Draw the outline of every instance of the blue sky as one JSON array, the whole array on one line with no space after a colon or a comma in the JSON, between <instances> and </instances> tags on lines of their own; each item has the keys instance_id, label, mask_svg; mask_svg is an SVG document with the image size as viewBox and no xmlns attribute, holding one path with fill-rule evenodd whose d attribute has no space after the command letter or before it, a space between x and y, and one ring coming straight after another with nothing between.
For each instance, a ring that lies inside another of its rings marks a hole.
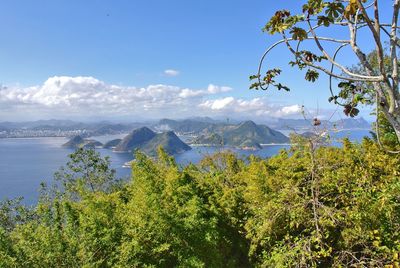
<instances>
[{"instance_id":1,"label":"blue sky","mask_svg":"<svg viewBox=\"0 0 400 268\"><path fill-rule=\"evenodd\" d=\"M181 117L197 115L247 117L257 114L258 118L284 116L295 117L300 115L294 112L299 105L304 105L311 110L331 110L336 108L327 103L328 96L326 77L314 85L304 81L303 74L287 70L288 52L279 48L268 60L272 67L282 67L286 72L282 79L293 88L290 93L272 91L264 92L250 91L248 76L255 73L259 59L266 47L278 38L261 32L261 28L277 9L293 8L293 1L236 1L141 0L102 0L52 0L30 1L1 0L0 5L0 83L5 87L2 91L8 96L0 109L0 121L48 118L77 118L81 117L127 119L132 118ZM111 101L105 101L102 106L91 106L90 112L87 104L112 98L111 92L130 95L132 99L124 103L136 109L117 109L119 99L123 105L124 97ZM190 101L167 99L175 94L179 98L190 96ZM147 94L145 99L133 96L141 90ZM226 110L218 109L230 102L231 108ZM344 58L345 64L351 64L351 57ZM79 103L87 108L80 111ZM257 109L263 109L264 113L257 113Z\"/></svg>"}]
</instances>

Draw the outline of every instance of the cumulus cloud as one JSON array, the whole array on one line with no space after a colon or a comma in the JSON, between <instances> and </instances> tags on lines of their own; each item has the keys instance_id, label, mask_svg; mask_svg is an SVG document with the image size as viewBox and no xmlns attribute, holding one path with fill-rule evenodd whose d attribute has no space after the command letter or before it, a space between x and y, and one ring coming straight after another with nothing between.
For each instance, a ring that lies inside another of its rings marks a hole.
<instances>
[{"instance_id":1,"label":"cumulus cloud","mask_svg":"<svg viewBox=\"0 0 400 268\"><path fill-rule=\"evenodd\" d=\"M172 77L178 76L180 73L178 70L170 69L166 69L168 70L164 70L164 75Z\"/></svg>"},{"instance_id":2,"label":"cumulus cloud","mask_svg":"<svg viewBox=\"0 0 400 268\"><path fill-rule=\"evenodd\" d=\"M282 107L279 111L280 114L281 112L282 116L288 115L301 113L302 109L303 108L299 105L290 105L292 106L288 106Z\"/></svg>"},{"instance_id":3,"label":"cumulus cloud","mask_svg":"<svg viewBox=\"0 0 400 268\"><path fill-rule=\"evenodd\" d=\"M23 88L19 87L0 87L0 117L11 120L17 117L27 119L26 116L31 116L51 118L64 117L76 118L95 117L111 117L116 118L120 117L139 118L180 117L187 117L197 115L218 116L235 116L282 117L297 114L302 108L298 105L283 106L270 103L264 98L255 98L247 100L225 95L233 89L226 86L209 85L203 89L182 88L180 87L160 84L143 87L120 86L106 83L93 77L78 77L56 76L50 78L41 85Z\"/></svg>"},{"instance_id":4,"label":"cumulus cloud","mask_svg":"<svg viewBox=\"0 0 400 268\"><path fill-rule=\"evenodd\" d=\"M56 76L50 78L41 85L23 88L13 87L4 87L0 88L0 115L13 114L17 108L19 112L29 110L33 113L41 112L46 113L64 113L71 115L75 114L84 116L99 115L134 115L163 116L176 114L190 109L202 101L203 97L227 91L228 87L211 85L204 89L192 89L160 84L140 88L121 86L109 84L92 77L78 77Z\"/></svg>"},{"instance_id":5,"label":"cumulus cloud","mask_svg":"<svg viewBox=\"0 0 400 268\"><path fill-rule=\"evenodd\" d=\"M182 89L182 91L179 95L183 98L194 97L200 97L222 93L228 92L232 90L232 88L225 86L218 86L211 84L209 84L206 90L195 90L184 88L186 89Z\"/></svg>"},{"instance_id":6,"label":"cumulus cloud","mask_svg":"<svg viewBox=\"0 0 400 268\"><path fill-rule=\"evenodd\" d=\"M242 116L263 117L286 117L300 114L302 109L301 105L294 105L286 106L278 105L273 103L269 103L265 98L254 98L249 100L241 99L236 99L232 97L227 97L211 100L207 100L199 104L199 107L206 111L209 110L214 111L219 113L230 114L241 114Z\"/></svg>"},{"instance_id":7,"label":"cumulus cloud","mask_svg":"<svg viewBox=\"0 0 400 268\"><path fill-rule=\"evenodd\" d=\"M232 90L232 88L231 87L223 86L218 86L211 84L210 83L207 89L208 93L210 94L214 94L228 92Z\"/></svg>"}]
</instances>

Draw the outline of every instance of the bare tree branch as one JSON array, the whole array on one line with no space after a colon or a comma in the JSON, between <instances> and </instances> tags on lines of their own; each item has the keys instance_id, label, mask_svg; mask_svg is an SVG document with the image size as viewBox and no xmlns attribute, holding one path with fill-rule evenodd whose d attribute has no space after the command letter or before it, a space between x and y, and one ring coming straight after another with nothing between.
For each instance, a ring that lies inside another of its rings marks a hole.
<instances>
[{"instance_id":1,"label":"bare tree branch","mask_svg":"<svg viewBox=\"0 0 400 268\"><path fill-rule=\"evenodd\" d=\"M383 75L384 71L384 67L383 62L379 61L379 59L383 59L383 49L380 38L379 29L380 31L379 22L378 10L377 4L377 0L374 1L375 11L375 22L373 23L369 17L361 1L362 0L357 0L359 7L359 8L362 13L364 18L367 23L368 27L369 27L375 41L377 48L378 59L380 66L380 70Z\"/></svg>"},{"instance_id":2,"label":"bare tree branch","mask_svg":"<svg viewBox=\"0 0 400 268\"><path fill-rule=\"evenodd\" d=\"M269 52L275 48L277 46L283 43L285 43L285 39L281 39L273 44L269 47L267 49L263 54L261 58L259 63L257 75L258 75L258 82L260 83L260 87L265 90L268 89L268 85L266 88L261 85L261 71L263 64L264 61ZM318 37L320 40L337 43L349 44L351 42L347 40L342 40L333 38L325 37ZM286 39L289 41L293 41L295 39L291 38ZM308 40L313 39L313 37L307 37Z\"/></svg>"},{"instance_id":3,"label":"bare tree branch","mask_svg":"<svg viewBox=\"0 0 400 268\"><path fill-rule=\"evenodd\" d=\"M371 78L368 76L366 76L350 72L349 70L342 65L333 60L332 58L325 50L322 46L314 30L313 29L311 24L309 20L307 20L310 30L310 32L312 35L318 48L329 61L348 75L352 77L364 79Z\"/></svg>"},{"instance_id":4,"label":"bare tree branch","mask_svg":"<svg viewBox=\"0 0 400 268\"><path fill-rule=\"evenodd\" d=\"M337 56L341 49L348 45L349 44L341 44L336 50L333 56L334 61L335 60ZM333 77L331 76L329 76L329 86L330 92L332 97L336 96L335 95L333 91L333 88L332 83ZM335 104L337 104L341 106L345 106L344 104L340 103L336 100L335 99ZM331 67L330 71L333 72L334 68L334 64L332 64Z\"/></svg>"},{"instance_id":5,"label":"bare tree branch","mask_svg":"<svg viewBox=\"0 0 400 268\"><path fill-rule=\"evenodd\" d=\"M384 56L383 49L380 36L379 13L378 0L374 0L374 15L375 21L372 23L361 1L362 0L357 0L360 9L362 13L364 18L368 25L375 41L377 53L377 59L379 66L380 73L383 77L383 82L388 85L387 92L389 96L388 101L389 99L389 113L393 114L395 110L395 95L390 83L389 79L387 77L384 64Z\"/></svg>"},{"instance_id":6,"label":"bare tree branch","mask_svg":"<svg viewBox=\"0 0 400 268\"><path fill-rule=\"evenodd\" d=\"M396 48L398 44L396 32L397 32L397 27L399 11L399 5L400 1L396 0L393 9L394 9L393 13L392 24L392 28L390 36L390 41L391 59L393 71L392 70L393 90L397 93L399 88L398 81L398 65L397 52Z\"/></svg>"},{"instance_id":7,"label":"bare tree branch","mask_svg":"<svg viewBox=\"0 0 400 268\"><path fill-rule=\"evenodd\" d=\"M385 28L385 27L381 25L381 27L380 25L382 31L390 38L391 38L391 33L386 29ZM399 43L400 39L396 36L396 41L395 45L400 48L400 44ZM396 28L399 29L399 27Z\"/></svg>"},{"instance_id":8,"label":"bare tree branch","mask_svg":"<svg viewBox=\"0 0 400 268\"><path fill-rule=\"evenodd\" d=\"M363 82L382 82L384 77L380 76L365 76L364 78L358 77L348 77L339 75L329 71L329 70L321 66L315 64L309 61L305 58L304 57L300 57L303 62L307 65L313 68L321 71L336 78L348 81L352 81L354 82L358 81ZM296 58L300 58L299 57L296 53L296 52L292 47L289 42L289 40L283 32L284 41L290 51Z\"/></svg>"}]
</instances>

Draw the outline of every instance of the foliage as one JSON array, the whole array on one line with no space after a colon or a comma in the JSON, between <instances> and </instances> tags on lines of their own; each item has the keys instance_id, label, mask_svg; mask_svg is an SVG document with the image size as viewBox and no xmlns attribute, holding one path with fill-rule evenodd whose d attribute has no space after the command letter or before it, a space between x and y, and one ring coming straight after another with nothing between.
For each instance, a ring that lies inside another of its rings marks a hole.
<instances>
[{"instance_id":1,"label":"foliage","mask_svg":"<svg viewBox=\"0 0 400 268\"><path fill-rule=\"evenodd\" d=\"M64 189L62 190L70 194L75 194L87 190L94 192L99 191L109 191L111 187L115 184L115 170L110 168L110 161L108 157L104 158L101 158L99 153L92 149L79 148L74 153L70 155L70 160L66 165L66 167L61 167L59 171L55 173L55 180L60 182Z\"/></svg>"},{"instance_id":2,"label":"foliage","mask_svg":"<svg viewBox=\"0 0 400 268\"><path fill-rule=\"evenodd\" d=\"M387 1L376 0L368 2L364 0L307 0L294 6L291 10L277 10L262 30L272 35L278 35L282 38L270 46L261 58L257 74L249 77L252 82L250 89L267 90L271 84L278 89L289 91L289 87L280 83L278 77L283 71L278 68L270 68L263 73L262 68L268 54L279 45L285 45L292 59L288 62L291 67L295 67L299 70L306 69L304 80L315 82L320 78L320 72L329 76L329 88L331 95L329 101L342 106L345 115L351 117L357 116L359 112L358 106L368 104L378 103L382 114L395 131L396 137L400 141L400 122L399 65L398 61L399 35L398 17L400 9L400 1L396 0L388 1L393 3L392 7L384 12L380 4ZM357 68L352 68L347 67L336 57L343 52L345 47L355 56ZM376 49L373 51L365 51L358 37L366 32ZM336 89L333 84L335 80L339 82ZM337 36L348 36L342 39ZM296 12L296 8L301 10Z\"/></svg>"},{"instance_id":3,"label":"foliage","mask_svg":"<svg viewBox=\"0 0 400 268\"><path fill-rule=\"evenodd\" d=\"M387 149L392 151L396 151L400 150L400 145L396 135L395 131L390 123L389 123L381 111L376 116L378 117L378 125L374 122L374 129L371 133L375 141L378 142L378 134L379 136L379 141L383 147Z\"/></svg>"},{"instance_id":4,"label":"foliage","mask_svg":"<svg viewBox=\"0 0 400 268\"><path fill-rule=\"evenodd\" d=\"M69 187L58 189L45 189L37 205L30 210L17 202L7 201L0 206L0 267L351 267L382 267L386 265L398 266L398 254L400 250L400 202L398 194L400 190L400 156L387 154L372 141L367 139L360 144L353 144L345 139L342 148L325 146L307 138L296 137L296 146L268 159L262 159L253 156L244 161L229 151L206 157L197 165L180 166L161 149L157 160L153 160L138 152L133 167L133 180L123 183L113 180L104 180L108 188L99 183L93 188L85 182L80 169L69 169L67 178L80 178L76 180L67 180ZM108 163L96 154L87 150L71 155L72 167L81 167L86 163ZM109 169L100 164L97 174L102 178L109 178Z\"/></svg>"}]
</instances>

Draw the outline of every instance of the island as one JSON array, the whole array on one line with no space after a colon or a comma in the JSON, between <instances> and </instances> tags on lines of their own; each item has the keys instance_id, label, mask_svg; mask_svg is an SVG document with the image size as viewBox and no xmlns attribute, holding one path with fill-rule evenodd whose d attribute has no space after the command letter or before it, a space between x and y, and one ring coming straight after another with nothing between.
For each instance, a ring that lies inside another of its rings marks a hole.
<instances>
[{"instance_id":1,"label":"island","mask_svg":"<svg viewBox=\"0 0 400 268\"><path fill-rule=\"evenodd\" d=\"M192 140L193 144L217 146L218 145L237 147L237 148L251 150L257 150L262 148L262 145L271 144L284 144L289 142L289 138L280 132L272 129L264 125L258 125L252 121L246 121L237 125L228 125L216 130L218 133L203 134Z\"/></svg>"},{"instance_id":2,"label":"island","mask_svg":"<svg viewBox=\"0 0 400 268\"><path fill-rule=\"evenodd\" d=\"M62 145L63 147L68 148L76 149L81 148L95 148L102 147L103 145L103 144L95 140L89 139L85 139L78 135L77 136L73 136L69 141Z\"/></svg>"},{"instance_id":3,"label":"island","mask_svg":"<svg viewBox=\"0 0 400 268\"><path fill-rule=\"evenodd\" d=\"M123 139L114 139L112 140L111 140L107 142L103 145L103 148L108 149L115 149L122 140Z\"/></svg>"},{"instance_id":4,"label":"island","mask_svg":"<svg viewBox=\"0 0 400 268\"><path fill-rule=\"evenodd\" d=\"M159 147L162 147L168 154L172 155L180 153L191 150L191 147L185 143L172 131L168 131L160 133L157 133L146 127L142 127L134 130L120 141L115 147L114 151L119 152L132 152L136 150L142 151L148 155L155 156Z\"/></svg>"}]
</instances>

